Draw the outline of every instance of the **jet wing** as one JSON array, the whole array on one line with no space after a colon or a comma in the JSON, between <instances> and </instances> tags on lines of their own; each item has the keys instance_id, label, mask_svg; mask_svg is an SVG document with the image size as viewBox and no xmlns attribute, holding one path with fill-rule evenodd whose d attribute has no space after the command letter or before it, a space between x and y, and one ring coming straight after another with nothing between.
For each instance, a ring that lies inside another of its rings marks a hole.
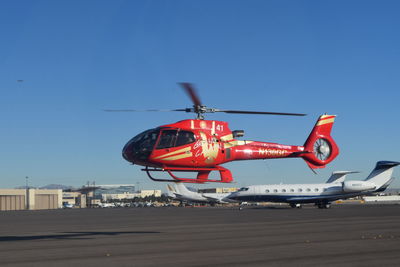
<instances>
[{"instance_id":1,"label":"jet wing","mask_svg":"<svg viewBox=\"0 0 400 267\"><path fill-rule=\"evenodd\" d=\"M212 202L220 202L222 201L218 198L213 197L205 195L201 195L209 201Z\"/></svg>"},{"instance_id":2,"label":"jet wing","mask_svg":"<svg viewBox=\"0 0 400 267\"><path fill-rule=\"evenodd\" d=\"M222 196L216 197L210 195L204 194L201 195L209 201L212 202L220 203L224 203L224 204L236 202L236 201L226 198L226 196Z\"/></svg>"},{"instance_id":3,"label":"jet wing","mask_svg":"<svg viewBox=\"0 0 400 267\"><path fill-rule=\"evenodd\" d=\"M345 180L347 174L358 173L360 173L357 171L334 171L331 176L326 182L326 183L330 183L337 182L335 183L342 182Z\"/></svg>"}]
</instances>

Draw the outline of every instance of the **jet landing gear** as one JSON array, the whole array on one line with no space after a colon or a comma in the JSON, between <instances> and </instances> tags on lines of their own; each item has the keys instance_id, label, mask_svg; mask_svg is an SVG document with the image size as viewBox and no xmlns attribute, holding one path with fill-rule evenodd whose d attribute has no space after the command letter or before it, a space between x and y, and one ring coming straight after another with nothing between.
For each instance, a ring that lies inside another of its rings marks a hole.
<instances>
[{"instance_id":1,"label":"jet landing gear","mask_svg":"<svg viewBox=\"0 0 400 267\"><path fill-rule=\"evenodd\" d=\"M332 206L331 205L330 203L316 203L316 205L317 205L319 209L328 209Z\"/></svg>"},{"instance_id":2,"label":"jet landing gear","mask_svg":"<svg viewBox=\"0 0 400 267\"><path fill-rule=\"evenodd\" d=\"M302 208L301 204L297 203L291 203L290 206L292 208L298 208L298 209Z\"/></svg>"}]
</instances>

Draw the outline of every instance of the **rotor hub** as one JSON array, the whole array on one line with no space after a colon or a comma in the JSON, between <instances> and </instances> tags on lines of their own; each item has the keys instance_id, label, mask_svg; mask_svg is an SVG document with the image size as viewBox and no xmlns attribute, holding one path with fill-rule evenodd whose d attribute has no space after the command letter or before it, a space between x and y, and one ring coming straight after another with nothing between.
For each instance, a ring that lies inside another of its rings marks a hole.
<instances>
[{"instance_id":1,"label":"rotor hub","mask_svg":"<svg viewBox=\"0 0 400 267\"><path fill-rule=\"evenodd\" d=\"M322 145L318 147L318 151L323 154L325 154L329 152L329 147L325 146L326 145Z\"/></svg>"},{"instance_id":2,"label":"rotor hub","mask_svg":"<svg viewBox=\"0 0 400 267\"><path fill-rule=\"evenodd\" d=\"M326 160L330 157L331 153L331 149L332 150L330 145L326 139L320 138L319 140L318 138L314 144L314 155L320 160Z\"/></svg>"}]
</instances>

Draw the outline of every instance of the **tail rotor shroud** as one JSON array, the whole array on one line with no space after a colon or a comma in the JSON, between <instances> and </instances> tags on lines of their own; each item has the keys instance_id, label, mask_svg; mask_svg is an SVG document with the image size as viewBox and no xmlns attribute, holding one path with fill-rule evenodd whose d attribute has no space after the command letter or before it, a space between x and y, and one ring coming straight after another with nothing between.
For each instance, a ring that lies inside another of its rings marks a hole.
<instances>
[{"instance_id":1,"label":"tail rotor shroud","mask_svg":"<svg viewBox=\"0 0 400 267\"><path fill-rule=\"evenodd\" d=\"M329 115L325 114L325 115L320 116L304 145L305 153L302 157L306 162L311 169L322 168L327 164L334 160L339 153L339 149L333 138L331 136L331 131L336 115Z\"/></svg>"}]
</instances>

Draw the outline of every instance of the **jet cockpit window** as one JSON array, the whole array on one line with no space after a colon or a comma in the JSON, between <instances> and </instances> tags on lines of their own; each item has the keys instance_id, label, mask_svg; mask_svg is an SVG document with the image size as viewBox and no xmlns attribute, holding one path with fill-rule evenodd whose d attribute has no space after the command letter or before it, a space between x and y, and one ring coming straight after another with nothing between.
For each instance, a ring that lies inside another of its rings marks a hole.
<instances>
[{"instance_id":1,"label":"jet cockpit window","mask_svg":"<svg viewBox=\"0 0 400 267\"><path fill-rule=\"evenodd\" d=\"M250 189L247 187L243 187L238 190L239 192L243 191L247 191Z\"/></svg>"}]
</instances>

